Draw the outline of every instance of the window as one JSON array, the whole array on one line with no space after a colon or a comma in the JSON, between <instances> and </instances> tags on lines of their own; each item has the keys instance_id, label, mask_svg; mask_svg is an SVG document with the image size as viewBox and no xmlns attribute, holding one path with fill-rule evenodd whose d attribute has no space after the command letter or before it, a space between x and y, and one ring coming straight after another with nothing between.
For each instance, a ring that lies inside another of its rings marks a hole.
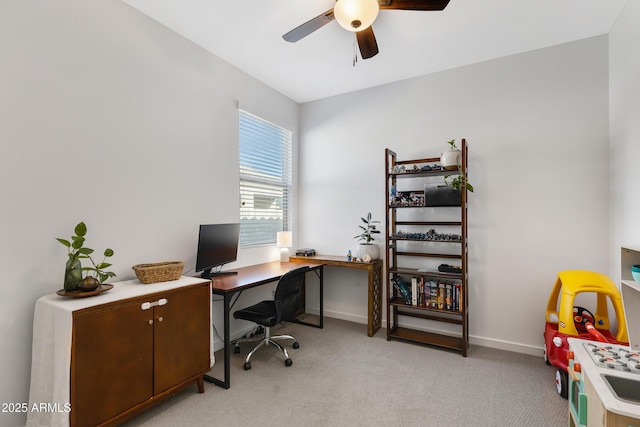
<instances>
[{"instance_id":1,"label":"window","mask_svg":"<svg viewBox=\"0 0 640 427\"><path fill-rule=\"evenodd\" d=\"M240 209L240 232L239 243L241 247L271 244L275 244L277 231L286 231L291 229L290 199L292 188L292 132L282 128L244 111L240 110L239 115Z\"/></svg>"}]
</instances>

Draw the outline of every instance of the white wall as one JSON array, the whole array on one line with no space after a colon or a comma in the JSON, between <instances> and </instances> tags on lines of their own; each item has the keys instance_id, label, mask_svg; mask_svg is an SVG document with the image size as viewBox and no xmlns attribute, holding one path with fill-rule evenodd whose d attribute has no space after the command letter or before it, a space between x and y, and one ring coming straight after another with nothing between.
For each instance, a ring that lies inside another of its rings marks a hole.
<instances>
[{"instance_id":1,"label":"white wall","mask_svg":"<svg viewBox=\"0 0 640 427\"><path fill-rule=\"evenodd\" d=\"M120 2L64 0L0 2L0 199L3 284L0 288L0 358L0 402L26 402L29 383L32 316L36 298L61 288L65 252L53 238L69 236L78 220L89 224L88 243L98 249L115 248L114 269L120 280L133 278L132 264L181 258L190 269L194 263L197 223L233 221L237 218L237 105L297 129L298 105ZM637 185L631 156L638 154L638 76L640 58L634 47L638 30L631 24L640 18L639 6L630 1L610 37L611 65L608 76L607 37L599 37L396 83L303 105L301 119L301 226L294 246L313 246L321 253L342 254L355 249L359 218L370 210L378 220L384 218L384 147L391 147L402 157L439 155L448 139L466 137L470 145L470 177L476 189L470 200L471 332L473 342L535 353L541 346L544 308L556 271L567 268L587 268L607 272L611 252L618 253L620 241L637 243L640 231L631 213L640 203L628 196ZM326 314L366 323L366 277L358 272L327 269ZM611 247L608 243L608 114L611 118ZM275 250L241 253L238 266L276 258ZM21 414L0 414L0 425L20 425L25 418ZM609 113L608 83L611 88Z\"/></svg>"},{"instance_id":2,"label":"white wall","mask_svg":"<svg viewBox=\"0 0 640 427\"><path fill-rule=\"evenodd\" d=\"M640 54L637 43L640 38L640 29L637 24L640 19L640 2L629 1L621 13L610 35L610 175L611 217L610 225L611 235L611 273L618 284L620 276L620 246L625 245L640 245L640 198L637 193L640 186L639 162L640 156L640 77Z\"/></svg>"},{"instance_id":3,"label":"white wall","mask_svg":"<svg viewBox=\"0 0 640 427\"><path fill-rule=\"evenodd\" d=\"M608 101L607 36L601 36L352 93L301 105L300 226L298 236L300 244L326 254L342 254L355 249L360 217L370 211L376 219L385 220L384 149L390 147L403 159L439 156L451 138L466 138L469 144L469 175L476 192L469 196L470 332L473 343L541 354L545 306L558 270L584 268L608 273ZM366 288L359 282L367 279L349 275L338 282L325 285L325 309L328 314L353 319L354 313L364 321L366 314Z\"/></svg>"},{"instance_id":4,"label":"white wall","mask_svg":"<svg viewBox=\"0 0 640 427\"><path fill-rule=\"evenodd\" d=\"M76 223L82 220L88 225L88 245L101 252L107 247L114 248L113 267L120 280L135 278L131 266L140 263L183 259L188 270L194 266L198 224L238 220L237 103L252 112L292 125L296 136L299 105L220 60L121 2L106 0L58 0L54 2L25 0L0 3L0 218L0 262L3 278L0 288L0 379L0 402L26 402L29 388L33 308L38 297L61 289L67 250L53 239L70 236ZM277 258L276 248L239 256L239 265ZM0 426L19 425L25 421L23 414L0 413ZM220 315L216 314L216 326L221 329Z\"/></svg>"}]
</instances>

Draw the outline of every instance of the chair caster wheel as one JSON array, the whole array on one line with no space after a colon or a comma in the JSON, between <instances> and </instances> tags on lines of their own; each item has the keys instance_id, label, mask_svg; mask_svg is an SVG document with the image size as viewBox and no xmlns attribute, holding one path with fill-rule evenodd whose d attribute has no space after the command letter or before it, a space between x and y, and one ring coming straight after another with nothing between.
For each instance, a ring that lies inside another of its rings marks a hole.
<instances>
[{"instance_id":1,"label":"chair caster wheel","mask_svg":"<svg viewBox=\"0 0 640 427\"><path fill-rule=\"evenodd\" d=\"M296 340L293 344L293 348L296 349L298 349L300 346L298 342Z\"/></svg>"},{"instance_id":2,"label":"chair caster wheel","mask_svg":"<svg viewBox=\"0 0 640 427\"><path fill-rule=\"evenodd\" d=\"M241 352L241 350L239 346L240 345L235 345L234 349L234 353L237 354Z\"/></svg>"},{"instance_id":3,"label":"chair caster wheel","mask_svg":"<svg viewBox=\"0 0 640 427\"><path fill-rule=\"evenodd\" d=\"M245 362L244 365L244 370L250 370L251 368L251 363L249 362Z\"/></svg>"},{"instance_id":4,"label":"chair caster wheel","mask_svg":"<svg viewBox=\"0 0 640 427\"><path fill-rule=\"evenodd\" d=\"M285 360L285 365L287 366L291 366L292 364L292 359L289 358Z\"/></svg>"}]
</instances>

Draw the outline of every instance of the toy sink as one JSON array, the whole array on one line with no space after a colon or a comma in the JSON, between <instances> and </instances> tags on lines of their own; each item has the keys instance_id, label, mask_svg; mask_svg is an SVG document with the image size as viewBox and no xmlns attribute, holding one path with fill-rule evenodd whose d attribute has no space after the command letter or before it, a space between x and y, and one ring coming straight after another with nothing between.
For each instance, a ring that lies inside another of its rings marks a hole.
<instances>
[{"instance_id":1,"label":"toy sink","mask_svg":"<svg viewBox=\"0 0 640 427\"><path fill-rule=\"evenodd\" d=\"M617 398L634 403L640 403L640 380L636 380L623 377L602 374L602 376L609 387L614 393Z\"/></svg>"}]
</instances>

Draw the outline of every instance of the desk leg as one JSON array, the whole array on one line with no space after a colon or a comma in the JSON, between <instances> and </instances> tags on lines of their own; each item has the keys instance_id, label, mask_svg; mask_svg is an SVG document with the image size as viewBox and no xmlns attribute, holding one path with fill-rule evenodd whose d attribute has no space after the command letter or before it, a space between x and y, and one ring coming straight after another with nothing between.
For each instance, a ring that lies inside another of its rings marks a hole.
<instances>
[{"instance_id":1,"label":"desk leg","mask_svg":"<svg viewBox=\"0 0 640 427\"><path fill-rule=\"evenodd\" d=\"M221 380L208 375L203 376L205 380L226 389L230 389L230 361L231 353L230 330L230 322L229 318L231 293L224 293L223 298L223 319L224 341L224 359L223 363L224 367L224 381Z\"/></svg>"},{"instance_id":2,"label":"desk leg","mask_svg":"<svg viewBox=\"0 0 640 427\"><path fill-rule=\"evenodd\" d=\"M293 323L301 324L306 326L310 326L318 328L323 328L323 269L323 265L320 265L311 269L316 271L316 273L319 279L319 299L320 297L319 306L319 323L315 324L299 320L290 321Z\"/></svg>"},{"instance_id":3,"label":"desk leg","mask_svg":"<svg viewBox=\"0 0 640 427\"><path fill-rule=\"evenodd\" d=\"M368 336L374 336L377 331L381 328L382 320L382 261L375 263L368 268L368 329L367 327Z\"/></svg>"},{"instance_id":4,"label":"desk leg","mask_svg":"<svg viewBox=\"0 0 640 427\"><path fill-rule=\"evenodd\" d=\"M319 327L323 329L323 303L324 299L323 294L323 266L321 266L319 270L319 298L320 296L319 306L320 310L319 315Z\"/></svg>"}]
</instances>

